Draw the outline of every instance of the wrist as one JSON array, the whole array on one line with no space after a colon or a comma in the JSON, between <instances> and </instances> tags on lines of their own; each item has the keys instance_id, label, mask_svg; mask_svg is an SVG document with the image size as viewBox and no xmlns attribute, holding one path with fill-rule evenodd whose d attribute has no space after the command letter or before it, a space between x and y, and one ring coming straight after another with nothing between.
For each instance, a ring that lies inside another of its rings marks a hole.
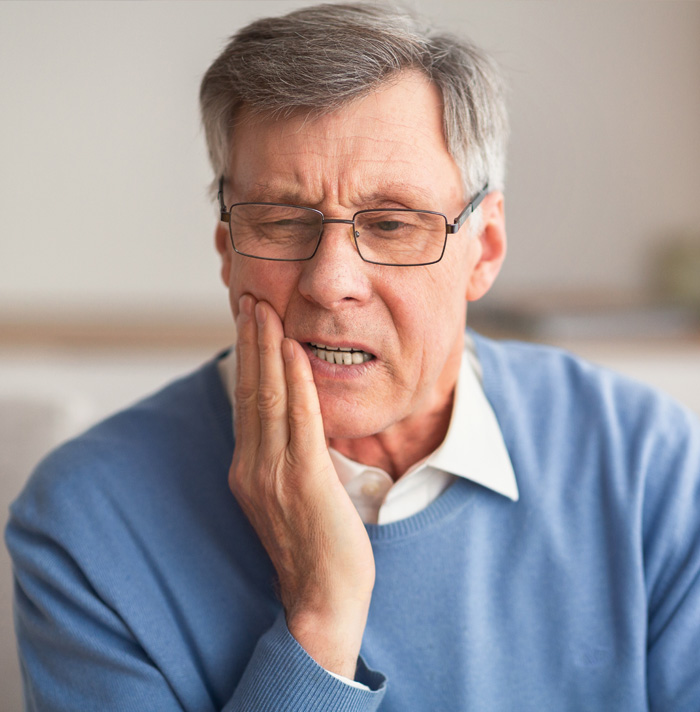
<instances>
[{"instance_id":1,"label":"wrist","mask_svg":"<svg viewBox=\"0 0 700 712\"><path fill-rule=\"evenodd\" d=\"M287 626L291 634L316 663L328 671L352 680L354 679L356 667L368 614L369 600L366 605L349 605L311 609L301 608L286 613Z\"/></svg>"}]
</instances>

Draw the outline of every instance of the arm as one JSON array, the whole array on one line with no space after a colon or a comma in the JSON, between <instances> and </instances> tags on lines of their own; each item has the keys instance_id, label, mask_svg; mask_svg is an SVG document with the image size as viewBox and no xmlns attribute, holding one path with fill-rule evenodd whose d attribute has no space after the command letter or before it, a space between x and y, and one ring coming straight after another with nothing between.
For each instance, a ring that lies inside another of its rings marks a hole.
<instances>
[{"instance_id":1,"label":"arm","mask_svg":"<svg viewBox=\"0 0 700 712\"><path fill-rule=\"evenodd\" d=\"M674 408L669 414L659 413L661 436L647 451L648 480L643 516L646 584L649 603L647 658L647 670L649 705L651 710L689 711L698 709L700 696L700 576L700 423L688 410Z\"/></svg>"},{"instance_id":2,"label":"arm","mask_svg":"<svg viewBox=\"0 0 700 712\"><path fill-rule=\"evenodd\" d=\"M39 524L30 520L26 508L15 508L6 531L7 546L12 555L15 581L14 598L15 625L27 712L79 712L91 710L114 710L141 709L178 710L187 709L187 703L169 683L156 662L149 656L121 616L104 601L73 556ZM191 674L188 688L194 692L201 683L197 674ZM130 586L137 587L139 582L130 582Z\"/></svg>"},{"instance_id":3,"label":"arm","mask_svg":"<svg viewBox=\"0 0 700 712\"><path fill-rule=\"evenodd\" d=\"M326 446L320 409L308 359L298 343L284 337L281 322L270 306L245 294L239 303L237 353L238 372L235 421L237 445L230 472L229 485L265 547L277 571L288 631L303 649L324 669L353 679L374 582L374 558L363 523L336 475Z\"/></svg>"}]
</instances>

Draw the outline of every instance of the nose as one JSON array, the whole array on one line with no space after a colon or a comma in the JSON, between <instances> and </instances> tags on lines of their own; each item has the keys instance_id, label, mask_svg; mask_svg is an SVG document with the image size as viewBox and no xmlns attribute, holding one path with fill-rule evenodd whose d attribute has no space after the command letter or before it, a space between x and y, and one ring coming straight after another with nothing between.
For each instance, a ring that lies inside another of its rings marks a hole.
<instances>
[{"instance_id":1,"label":"nose","mask_svg":"<svg viewBox=\"0 0 700 712\"><path fill-rule=\"evenodd\" d=\"M353 233L353 225L351 220L326 219L318 248L312 260L301 263L302 269L299 281L299 292L307 299L327 309L332 309L367 300L372 290L367 268L372 266L362 260L356 248Z\"/></svg>"}]
</instances>

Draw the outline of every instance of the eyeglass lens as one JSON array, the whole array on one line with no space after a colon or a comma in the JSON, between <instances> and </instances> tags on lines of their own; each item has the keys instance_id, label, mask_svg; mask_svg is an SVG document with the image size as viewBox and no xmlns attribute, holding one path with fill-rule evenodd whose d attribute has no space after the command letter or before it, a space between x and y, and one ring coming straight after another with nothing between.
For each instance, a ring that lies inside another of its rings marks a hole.
<instances>
[{"instance_id":1,"label":"eyeglass lens","mask_svg":"<svg viewBox=\"0 0 700 712\"><path fill-rule=\"evenodd\" d=\"M301 260L310 258L314 253L323 229L323 216L315 210L300 207L257 204L233 205L230 215L230 228L233 245L239 253L255 257L280 260ZM406 265L431 263L441 259L446 237L446 219L442 215L425 212L404 210L369 210L355 215L355 241L362 258L371 262Z\"/></svg>"}]
</instances>

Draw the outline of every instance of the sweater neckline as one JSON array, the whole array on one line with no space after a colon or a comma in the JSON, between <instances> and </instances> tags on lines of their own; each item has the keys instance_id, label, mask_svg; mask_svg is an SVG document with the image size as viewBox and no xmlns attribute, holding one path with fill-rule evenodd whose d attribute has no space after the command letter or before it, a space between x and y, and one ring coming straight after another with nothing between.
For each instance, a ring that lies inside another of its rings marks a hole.
<instances>
[{"instance_id":1,"label":"sweater neckline","mask_svg":"<svg viewBox=\"0 0 700 712\"><path fill-rule=\"evenodd\" d=\"M407 518L386 524L364 524L371 542L381 542L404 539L417 534L433 526L440 521L457 513L469 504L479 486L466 479L459 478L451 485L434 501L423 510ZM208 394L214 417L220 427L223 438L230 446L234 445L232 426L232 416L230 404L217 367L218 360L228 352L224 351L205 364L202 371L205 389ZM490 354L488 348L484 348L484 338L472 333L483 369L483 387L487 398L491 403L490 384Z\"/></svg>"},{"instance_id":2,"label":"sweater neckline","mask_svg":"<svg viewBox=\"0 0 700 712\"><path fill-rule=\"evenodd\" d=\"M371 542L384 542L396 540L402 540L418 534L455 515L470 504L476 490L479 486L463 478L457 478L440 496L424 509L407 518L385 524L364 524Z\"/></svg>"}]
</instances>

